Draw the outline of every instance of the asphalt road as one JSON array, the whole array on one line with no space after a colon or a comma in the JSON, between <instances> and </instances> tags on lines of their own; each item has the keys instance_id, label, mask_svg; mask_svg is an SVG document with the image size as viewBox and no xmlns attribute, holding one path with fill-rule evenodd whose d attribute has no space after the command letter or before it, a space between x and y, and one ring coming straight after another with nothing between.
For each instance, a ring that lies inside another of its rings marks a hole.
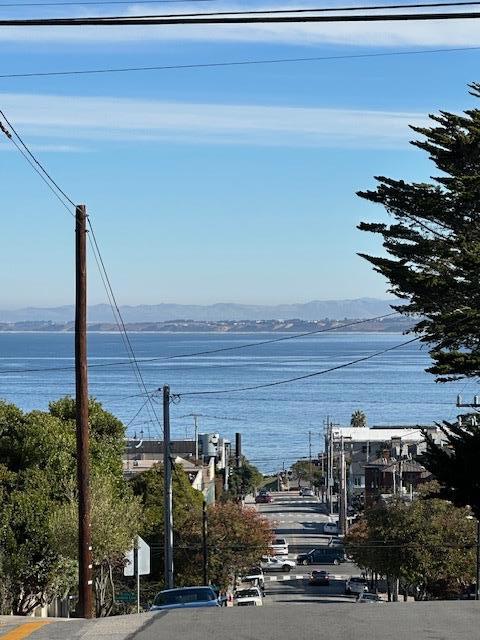
<instances>
[{"instance_id":1,"label":"asphalt road","mask_svg":"<svg viewBox=\"0 0 480 640\"><path fill-rule=\"evenodd\" d=\"M290 553L297 554L308 550L327 540L328 536L323 537L323 525L333 519L327 515L324 505L315 498L304 498L299 496L297 492L272 493L273 503L256 505L257 510L270 519L278 535L286 538L289 543Z\"/></svg>"},{"instance_id":2,"label":"asphalt road","mask_svg":"<svg viewBox=\"0 0 480 640\"><path fill-rule=\"evenodd\" d=\"M298 640L316 640L323 637L332 640L437 640L471 640L478 637L479 605L475 602L438 602L359 604L344 594L344 576L359 573L358 569L349 562L338 566L318 566L299 567L289 575L272 573L266 585L265 606L244 608L234 607L211 610L195 609L141 614L89 621L71 620L47 624L29 634L12 628L18 621L11 619L0 620L0 635L9 640L30 637L34 640L155 640L170 638L194 640ZM278 534L286 537L291 544L292 555L327 542L327 536L323 536L321 524L327 520L321 504L314 500L293 495L280 494L272 504L259 506L259 511L275 520ZM303 576L315 568L327 570L337 575L328 587L311 587Z\"/></svg>"},{"instance_id":3,"label":"asphalt road","mask_svg":"<svg viewBox=\"0 0 480 640\"><path fill-rule=\"evenodd\" d=\"M156 614L146 614L145 624L128 639L139 640L161 640L166 639L195 640L393 640L471 640L478 637L478 602L451 602L395 603L372 605L328 603L320 605L306 603L302 606L285 606L277 603L269 607L223 608L216 610L195 610L175 611ZM101 640L102 636L97 635L95 640Z\"/></svg>"},{"instance_id":4,"label":"asphalt road","mask_svg":"<svg viewBox=\"0 0 480 640\"><path fill-rule=\"evenodd\" d=\"M30 634L24 635L21 629L5 636L6 640L25 638L36 640L257 640L470 640L478 638L479 607L477 602L450 601L446 602L389 603L374 605L364 605L353 603L306 603L302 606L286 606L277 602L265 607L202 609L149 613L88 621L53 622Z\"/></svg>"},{"instance_id":5,"label":"asphalt road","mask_svg":"<svg viewBox=\"0 0 480 640\"><path fill-rule=\"evenodd\" d=\"M288 604L331 602L352 602L355 598L345 595L345 577L351 575L360 575L360 570L352 563L348 562L340 565L320 565L298 566L289 573L280 573L276 572L266 573L266 590L265 607L274 602ZM327 544L331 536L323 534L323 525L333 519L327 515L324 505L316 498L300 497L297 492L272 493L273 503L256 505L257 510L271 520L277 535L286 538L289 545L289 559L295 559L298 553L306 552L316 547ZM329 586L311 586L308 582L308 575L313 570L326 570L334 576Z\"/></svg>"}]
</instances>

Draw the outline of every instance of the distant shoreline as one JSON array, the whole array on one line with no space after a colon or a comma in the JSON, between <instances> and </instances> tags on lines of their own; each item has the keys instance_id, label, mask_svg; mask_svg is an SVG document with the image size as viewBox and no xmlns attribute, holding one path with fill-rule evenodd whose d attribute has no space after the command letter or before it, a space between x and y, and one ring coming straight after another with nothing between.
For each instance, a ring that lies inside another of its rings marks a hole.
<instances>
[{"instance_id":1,"label":"distant shoreline","mask_svg":"<svg viewBox=\"0 0 480 640\"><path fill-rule=\"evenodd\" d=\"M335 330L347 333L401 333L409 329L413 324L411 319L400 316L381 320L355 319L333 320L325 319L314 321L305 321L296 319L286 320L246 321L202 321L184 320L157 322L126 323L125 327L128 332L135 333L156 334L160 333L171 334L213 334L222 335L229 334L276 333L280 334L331 331ZM0 323L0 333L64 333L69 334L74 332L74 322L61 323L33 321L29 322ZM93 322L88 325L88 333L118 334L119 330L116 324Z\"/></svg>"}]
</instances>

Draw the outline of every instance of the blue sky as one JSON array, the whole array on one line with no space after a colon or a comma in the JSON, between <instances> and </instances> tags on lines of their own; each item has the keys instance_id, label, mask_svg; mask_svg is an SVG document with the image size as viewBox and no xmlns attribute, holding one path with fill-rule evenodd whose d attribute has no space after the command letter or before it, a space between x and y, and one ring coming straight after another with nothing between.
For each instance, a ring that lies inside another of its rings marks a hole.
<instances>
[{"instance_id":1,"label":"blue sky","mask_svg":"<svg viewBox=\"0 0 480 640\"><path fill-rule=\"evenodd\" d=\"M357 251L379 251L379 241L355 230L359 220L385 219L385 212L356 198L354 191L374 186L372 176L380 174L417 180L427 180L433 169L423 154L409 146L408 123L425 123L427 114L442 109L459 111L475 104L465 85L476 79L480 50L436 54L107 75L0 80L0 106L74 201L87 203L119 302L129 304L169 302L188 303L238 302L271 303L386 295L386 283L355 255ZM296 25L220 27L139 27L14 30L0 29L0 74L38 71L177 64L334 55L480 46L480 32L475 21L442 23L342 25ZM1 307L68 304L73 300L73 223L21 157L2 139L0 149L2 228ZM100 7L102 13L150 13L231 9L253 5L220 2ZM2 9L3 16L72 15L101 14L96 7L46 9ZM92 262L90 266L90 303L103 302L105 298ZM286 6L264 2L256 7Z\"/></svg>"}]
</instances>

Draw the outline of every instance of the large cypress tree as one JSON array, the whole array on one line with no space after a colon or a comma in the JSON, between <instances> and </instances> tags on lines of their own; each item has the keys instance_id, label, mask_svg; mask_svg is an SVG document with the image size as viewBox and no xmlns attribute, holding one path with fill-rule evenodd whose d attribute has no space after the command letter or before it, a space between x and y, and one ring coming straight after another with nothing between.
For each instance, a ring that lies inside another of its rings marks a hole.
<instances>
[{"instance_id":1,"label":"large cypress tree","mask_svg":"<svg viewBox=\"0 0 480 640\"><path fill-rule=\"evenodd\" d=\"M432 127L411 127L423 138L410 143L428 153L439 172L430 183L410 183L381 176L377 177L377 189L359 192L359 196L373 202L382 204L394 219L391 224L375 223L360 223L359 229L382 235L387 258L360 254L390 281L392 293L407 302L395 307L399 312L417 317L413 330L421 336L421 340L429 344L433 365L427 371L437 375L438 380L478 376L480 372L480 109L472 109L458 115L443 111L431 116ZM470 85L472 95L480 98L480 82Z\"/></svg>"}]
</instances>

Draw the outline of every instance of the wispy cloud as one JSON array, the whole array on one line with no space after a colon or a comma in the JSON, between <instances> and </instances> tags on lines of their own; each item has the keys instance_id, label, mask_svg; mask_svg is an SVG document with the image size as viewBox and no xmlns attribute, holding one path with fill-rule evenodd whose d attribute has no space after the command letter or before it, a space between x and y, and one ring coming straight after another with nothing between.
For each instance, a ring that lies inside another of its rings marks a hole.
<instances>
[{"instance_id":1,"label":"wispy cloud","mask_svg":"<svg viewBox=\"0 0 480 640\"><path fill-rule=\"evenodd\" d=\"M29 149L33 152L52 153L87 153L93 150L84 146L64 144L49 144L47 143L41 144L34 143L29 145ZM0 151L15 151L14 146L3 141L0 145Z\"/></svg>"},{"instance_id":2,"label":"wispy cloud","mask_svg":"<svg viewBox=\"0 0 480 640\"><path fill-rule=\"evenodd\" d=\"M411 134L408 124L425 124L425 115L412 112L337 109L294 106L248 105L168 102L107 97L92 97L18 94L2 93L0 103L15 125L37 144L52 144L52 139L59 140L68 147L78 140L90 141L86 147L94 147L106 142L126 142L133 141L146 143L164 140L181 143L242 144L266 146L369 147L404 147Z\"/></svg>"}]
</instances>

